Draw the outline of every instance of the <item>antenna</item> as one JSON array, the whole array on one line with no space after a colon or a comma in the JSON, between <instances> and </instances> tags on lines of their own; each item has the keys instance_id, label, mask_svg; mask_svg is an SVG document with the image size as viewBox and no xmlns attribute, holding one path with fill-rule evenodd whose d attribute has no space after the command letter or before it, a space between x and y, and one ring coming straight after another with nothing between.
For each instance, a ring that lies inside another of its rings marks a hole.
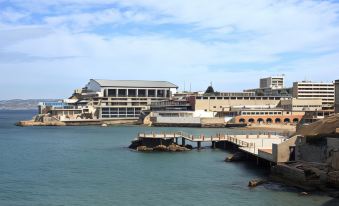
<instances>
[{"instance_id":1,"label":"antenna","mask_svg":"<svg viewBox=\"0 0 339 206\"><path fill-rule=\"evenodd\" d=\"M184 83L184 93L186 91L185 86L185 80Z\"/></svg>"},{"instance_id":2,"label":"antenna","mask_svg":"<svg viewBox=\"0 0 339 206\"><path fill-rule=\"evenodd\" d=\"M189 91L191 92L191 81L190 83L190 87Z\"/></svg>"}]
</instances>

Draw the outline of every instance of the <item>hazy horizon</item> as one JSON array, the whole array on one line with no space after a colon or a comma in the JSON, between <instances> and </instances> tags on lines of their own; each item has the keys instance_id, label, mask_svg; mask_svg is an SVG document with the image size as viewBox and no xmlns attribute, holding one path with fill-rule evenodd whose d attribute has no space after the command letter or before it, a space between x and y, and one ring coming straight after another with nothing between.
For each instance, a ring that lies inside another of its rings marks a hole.
<instances>
[{"instance_id":1,"label":"hazy horizon","mask_svg":"<svg viewBox=\"0 0 339 206\"><path fill-rule=\"evenodd\" d=\"M212 81L216 91L241 91L245 89L258 88L259 78L274 75L285 74L285 86L292 86L292 82L305 80L329 82L339 78L339 2L331 0L318 1L314 0L303 1L295 0L280 1L266 0L251 1L245 0L241 1L237 0L224 1L188 0L184 1L174 0L161 2L153 0L138 1L134 0L99 0L95 1L67 0L44 1L34 0L16 0L8 1L0 0L0 69L2 76L0 87L0 100L19 99L44 99L65 98L71 95L74 89L84 87L90 79L164 80L177 84L180 90L189 90L190 84L193 91L204 91Z\"/></svg>"}]
</instances>

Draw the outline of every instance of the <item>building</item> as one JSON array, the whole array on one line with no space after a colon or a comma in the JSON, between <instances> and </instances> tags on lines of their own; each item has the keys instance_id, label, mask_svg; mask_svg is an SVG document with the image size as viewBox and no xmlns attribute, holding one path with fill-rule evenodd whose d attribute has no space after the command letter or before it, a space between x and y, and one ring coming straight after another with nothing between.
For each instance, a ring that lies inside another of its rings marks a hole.
<instances>
[{"instance_id":1,"label":"building","mask_svg":"<svg viewBox=\"0 0 339 206\"><path fill-rule=\"evenodd\" d=\"M297 112L314 111L322 110L322 99L317 98L313 99L302 99L290 98L286 99L282 99L279 106L285 110L293 112Z\"/></svg>"},{"instance_id":2,"label":"building","mask_svg":"<svg viewBox=\"0 0 339 206\"><path fill-rule=\"evenodd\" d=\"M335 88L335 113L339 113L339 80L335 80L335 84L334 82Z\"/></svg>"},{"instance_id":3,"label":"building","mask_svg":"<svg viewBox=\"0 0 339 206\"><path fill-rule=\"evenodd\" d=\"M275 89L280 89L284 88L284 76L282 75L280 76L274 76L265 78L261 78L260 81L260 89L268 88Z\"/></svg>"},{"instance_id":4,"label":"building","mask_svg":"<svg viewBox=\"0 0 339 206\"><path fill-rule=\"evenodd\" d=\"M318 98L322 100L322 109L324 110L333 109L334 107L334 84L332 83L313 82L307 81L304 81L300 82L294 82L293 85L293 91L292 95L294 98L303 99L313 99Z\"/></svg>"},{"instance_id":5,"label":"building","mask_svg":"<svg viewBox=\"0 0 339 206\"><path fill-rule=\"evenodd\" d=\"M173 93L176 93L178 86L166 81L153 81L131 80L97 80L91 79L89 83L86 85L86 89L97 93L98 97L93 98L93 104L97 109L97 114L100 119L138 119L142 109L148 109L150 104L154 102L166 100L170 99Z\"/></svg>"},{"instance_id":6,"label":"building","mask_svg":"<svg viewBox=\"0 0 339 206\"><path fill-rule=\"evenodd\" d=\"M281 97L265 96L209 96L193 96L189 98L189 99L195 111L216 112L221 113L231 111L235 107L262 107L273 108L277 107L280 102Z\"/></svg>"},{"instance_id":7,"label":"building","mask_svg":"<svg viewBox=\"0 0 339 206\"><path fill-rule=\"evenodd\" d=\"M283 124L281 123L287 124L291 123L296 124L302 119L303 115L304 114L297 113L293 113L280 108L241 108L243 109L239 109L238 113L234 118L234 123L248 123L253 124L251 123L262 124Z\"/></svg>"},{"instance_id":8,"label":"building","mask_svg":"<svg viewBox=\"0 0 339 206\"><path fill-rule=\"evenodd\" d=\"M39 114L48 114L62 121L81 120L87 119L106 120L113 120L117 119L122 120L138 120L142 110L147 110L152 103L166 101L171 99L172 94L176 93L178 87L176 85L166 81L153 81L131 80L105 80L91 79L85 87L81 89L76 89L71 97L60 102L48 103L39 103Z\"/></svg>"},{"instance_id":9,"label":"building","mask_svg":"<svg viewBox=\"0 0 339 206\"><path fill-rule=\"evenodd\" d=\"M284 76L282 75L280 76L274 76L263 78L260 79L259 84L259 88L253 89L249 89L243 91L245 92L251 92L255 93L256 96L291 96L292 90L292 88L286 88L284 84Z\"/></svg>"}]
</instances>

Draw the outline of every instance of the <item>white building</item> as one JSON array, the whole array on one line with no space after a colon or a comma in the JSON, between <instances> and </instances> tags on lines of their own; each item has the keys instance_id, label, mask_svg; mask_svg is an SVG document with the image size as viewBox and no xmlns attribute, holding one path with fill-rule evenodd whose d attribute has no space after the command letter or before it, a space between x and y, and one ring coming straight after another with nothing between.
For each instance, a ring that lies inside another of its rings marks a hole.
<instances>
[{"instance_id":1,"label":"white building","mask_svg":"<svg viewBox=\"0 0 339 206\"><path fill-rule=\"evenodd\" d=\"M132 80L105 80L91 79L89 83L86 86L86 90L98 93L98 96L93 98L93 105L96 109L96 115L100 119L138 119L142 110L147 109L152 102L167 100L171 98L172 94L176 93L178 86L166 81L154 81Z\"/></svg>"},{"instance_id":2,"label":"white building","mask_svg":"<svg viewBox=\"0 0 339 206\"><path fill-rule=\"evenodd\" d=\"M313 99L318 98L322 100L322 106L324 110L329 109L333 109L334 105L334 85L333 83L313 82L307 81L304 81L300 82L294 82L292 92L293 90L293 94L292 94L294 98L303 99Z\"/></svg>"},{"instance_id":3,"label":"white building","mask_svg":"<svg viewBox=\"0 0 339 206\"><path fill-rule=\"evenodd\" d=\"M291 96L292 90L291 88L286 88L284 84L284 75L277 75L279 76L274 76L263 78L260 79L259 84L259 88L253 89L247 89L243 91L245 92L254 92L256 96L284 96L286 97Z\"/></svg>"},{"instance_id":4,"label":"white building","mask_svg":"<svg viewBox=\"0 0 339 206\"><path fill-rule=\"evenodd\" d=\"M261 78L260 81L260 89L264 89L268 88L275 89L280 89L284 88L284 76L282 75L280 76L274 76L265 78Z\"/></svg>"}]
</instances>

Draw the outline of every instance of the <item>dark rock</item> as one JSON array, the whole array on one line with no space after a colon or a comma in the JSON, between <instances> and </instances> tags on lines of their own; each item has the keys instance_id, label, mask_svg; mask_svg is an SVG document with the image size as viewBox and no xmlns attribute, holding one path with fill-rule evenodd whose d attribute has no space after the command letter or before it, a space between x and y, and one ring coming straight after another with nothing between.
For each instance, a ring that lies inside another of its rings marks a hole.
<instances>
[{"instance_id":1,"label":"dark rock","mask_svg":"<svg viewBox=\"0 0 339 206\"><path fill-rule=\"evenodd\" d=\"M188 144L184 146L186 147L185 148L189 149L190 150L194 149L193 148L193 146Z\"/></svg>"},{"instance_id":2,"label":"dark rock","mask_svg":"<svg viewBox=\"0 0 339 206\"><path fill-rule=\"evenodd\" d=\"M225 158L225 162L230 162L239 161L243 160L245 156L244 155L242 152L237 152L233 154L232 155Z\"/></svg>"},{"instance_id":3,"label":"dark rock","mask_svg":"<svg viewBox=\"0 0 339 206\"><path fill-rule=\"evenodd\" d=\"M142 145L142 144L141 140L134 140L130 143L132 144L128 147L131 149L138 149L136 148Z\"/></svg>"}]
</instances>

